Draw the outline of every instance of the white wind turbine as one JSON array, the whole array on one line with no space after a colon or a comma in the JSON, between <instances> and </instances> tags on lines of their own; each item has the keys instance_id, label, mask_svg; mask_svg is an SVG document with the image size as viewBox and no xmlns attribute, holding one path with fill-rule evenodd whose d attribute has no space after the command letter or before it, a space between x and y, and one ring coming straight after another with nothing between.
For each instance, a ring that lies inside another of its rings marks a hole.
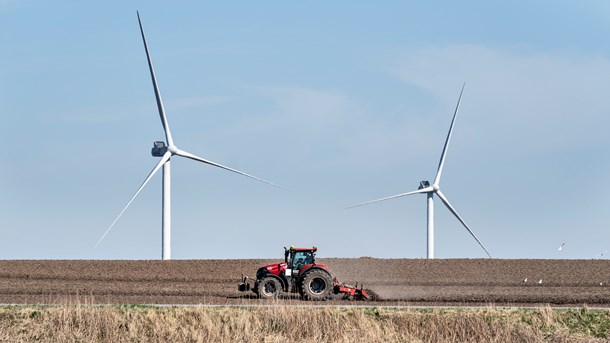
<instances>
[{"instance_id":1,"label":"white wind turbine","mask_svg":"<svg viewBox=\"0 0 610 343\"><path fill-rule=\"evenodd\" d=\"M427 181L421 181L418 190L387 197L359 204L347 208L352 208L378 202L414 194L427 194L427 259L434 259L434 207L433 198L435 193L441 200L449 210L461 223L483 249L490 258L491 256L487 250L471 229L467 225L447 199L440 189L440 181L451 136L458 111L465 84L464 84L461 90L449 131L446 140L439 163L436 176L432 184Z\"/></svg>"},{"instance_id":2,"label":"white wind turbine","mask_svg":"<svg viewBox=\"0 0 610 343\"><path fill-rule=\"evenodd\" d=\"M121 216L134 200L137 196L159 169L163 166L162 197L162 259L167 260L171 259L170 241L171 237L171 215L170 194L171 190L170 161L171 157L175 155L185 157L248 177L277 187L281 187L262 179L202 158L178 148L174 143L157 83L150 55L148 49L139 14L137 13L139 25L145 49L152 82L155 94L158 110L164 131L167 143L160 141L155 142L152 151L152 155L161 159L152 170L138 189L123 209L95 245L98 246Z\"/></svg>"}]
</instances>

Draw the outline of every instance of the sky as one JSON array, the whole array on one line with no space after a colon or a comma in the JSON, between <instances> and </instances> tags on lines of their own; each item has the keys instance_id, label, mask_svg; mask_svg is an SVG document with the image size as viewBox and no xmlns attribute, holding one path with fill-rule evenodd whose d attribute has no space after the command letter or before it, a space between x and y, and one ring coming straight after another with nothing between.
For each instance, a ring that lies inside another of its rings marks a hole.
<instances>
[{"instance_id":1,"label":"sky","mask_svg":"<svg viewBox=\"0 0 610 343\"><path fill-rule=\"evenodd\" d=\"M495 258L606 259L610 248L610 99L610 6L607 1L390 1L378 2L332 1L287 2L131 1L79 2L73 1L0 0L0 116L4 147L0 171L0 259L159 259L161 255L161 172L156 175L97 247L96 243L158 161L150 152L153 141L164 140L136 15L140 13L173 137L178 148L284 186L284 190L188 159L172 157L172 259L283 258L283 246L318 246L320 257L426 258L426 196L414 195L347 210L348 206L417 189L420 180L433 180L461 86L466 83L441 182L441 190ZM436 197L435 254L437 258L485 258L486 254Z\"/></svg>"}]
</instances>

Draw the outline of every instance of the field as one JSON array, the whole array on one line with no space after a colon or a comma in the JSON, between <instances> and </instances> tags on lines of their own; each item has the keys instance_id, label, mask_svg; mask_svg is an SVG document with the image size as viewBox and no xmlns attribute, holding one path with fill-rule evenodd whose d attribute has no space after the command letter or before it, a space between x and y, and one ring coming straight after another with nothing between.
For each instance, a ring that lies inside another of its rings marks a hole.
<instances>
[{"instance_id":1,"label":"field","mask_svg":"<svg viewBox=\"0 0 610 343\"><path fill-rule=\"evenodd\" d=\"M92 306L72 305L48 306L0 306L0 341L5 342L254 342L268 343L273 342L436 342L440 343L487 342L521 342L525 343L542 342L607 342L610 335L610 313L606 310L586 309L553 309L546 307L537 309L497 308L465 309L410 309L346 308L329 307L321 308L287 306L267 307L163 307L106 305Z\"/></svg>"},{"instance_id":2,"label":"field","mask_svg":"<svg viewBox=\"0 0 610 343\"><path fill-rule=\"evenodd\" d=\"M328 265L340 281L353 284L357 282L381 297L371 305L418 304L541 304L610 306L610 260L508 260L486 259L450 259L428 260L359 258L355 259L321 258L317 261ZM235 289L241 274L253 276L258 267L278 260L251 259L247 260L185 260L163 261L91 261L87 260L53 261L40 260L0 261L0 304L16 304L65 303L72 299L80 302L106 304L235 304L262 303L250 293L240 293ZM279 300L286 304L299 303L298 298L287 296ZM341 300L334 300L328 303L346 303Z\"/></svg>"}]
</instances>

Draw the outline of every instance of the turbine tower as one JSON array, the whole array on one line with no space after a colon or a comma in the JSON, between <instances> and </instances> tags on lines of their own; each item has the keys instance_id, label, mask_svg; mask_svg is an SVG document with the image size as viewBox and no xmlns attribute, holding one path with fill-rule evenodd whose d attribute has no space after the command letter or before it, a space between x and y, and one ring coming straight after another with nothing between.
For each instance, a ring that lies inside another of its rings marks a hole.
<instances>
[{"instance_id":1,"label":"turbine tower","mask_svg":"<svg viewBox=\"0 0 610 343\"><path fill-rule=\"evenodd\" d=\"M458 111L465 84L464 84L461 90L450 127L441 156L435 178L431 186L429 181L421 181L418 190L387 197L359 204L347 208L352 208L373 203L406 196L414 194L427 194L427 259L434 259L434 197L435 193L440 199L449 210L460 222L478 243L490 258L492 257L487 250L471 229L468 226L447 199L440 189L440 182L447 152Z\"/></svg>"},{"instance_id":2,"label":"turbine tower","mask_svg":"<svg viewBox=\"0 0 610 343\"><path fill-rule=\"evenodd\" d=\"M174 143L158 86L139 14L137 13L138 20L141 34L146 54L158 110L163 128L165 133L166 142L160 141L155 142L151 152L154 157L161 157L161 159L152 170L138 189L123 209L98 241L96 247L98 246L115 224L141 191L155 174L163 167L162 194L162 259L167 260L171 259L171 250L170 246L171 240L171 180L170 159L175 155L188 158L251 178L280 188L281 187L273 183L229 167L202 158L178 148Z\"/></svg>"}]
</instances>

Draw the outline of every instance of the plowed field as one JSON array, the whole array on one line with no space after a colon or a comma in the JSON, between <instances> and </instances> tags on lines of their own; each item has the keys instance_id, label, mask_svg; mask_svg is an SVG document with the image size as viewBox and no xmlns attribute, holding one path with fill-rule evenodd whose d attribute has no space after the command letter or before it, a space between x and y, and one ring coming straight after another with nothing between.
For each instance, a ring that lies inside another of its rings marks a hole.
<instances>
[{"instance_id":1,"label":"plowed field","mask_svg":"<svg viewBox=\"0 0 610 343\"><path fill-rule=\"evenodd\" d=\"M428 260L360 258L356 259L326 258L317 261L329 266L339 280L352 284L357 282L374 291L381 297L379 304L567 304L610 305L610 260L519 260L463 259ZM0 303L63 303L70 301L93 303L231 304L264 302L252 297L253 293L240 293L235 288L242 273L253 276L259 266L280 261L272 260L251 259L247 260L185 260L163 261L90 261L86 260L52 261L41 260L29 261L0 261ZM280 301L291 303L300 302L295 297L285 296ZM344 301L334 300L329 303L339 303Z\"/></svg>"}]
</instances>

